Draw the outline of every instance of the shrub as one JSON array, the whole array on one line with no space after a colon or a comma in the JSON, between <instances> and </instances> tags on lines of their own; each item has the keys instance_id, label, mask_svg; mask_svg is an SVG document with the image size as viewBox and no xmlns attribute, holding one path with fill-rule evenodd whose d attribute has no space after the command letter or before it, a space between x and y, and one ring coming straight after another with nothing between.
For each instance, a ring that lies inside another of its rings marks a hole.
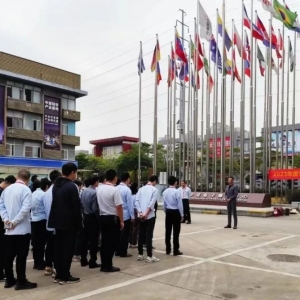
<instances>
[{"instance_id":1,"label":"shrub","mask_svg":"<svg viewBox=\"0 0 300 300\"><path fill-rule=\"evenodd\" d=\"M300 202L300 191L299 189L295 189L293 190L288 190L287 193L286 198L289 203L296 202Z\"/></svg>"}]
</instances>

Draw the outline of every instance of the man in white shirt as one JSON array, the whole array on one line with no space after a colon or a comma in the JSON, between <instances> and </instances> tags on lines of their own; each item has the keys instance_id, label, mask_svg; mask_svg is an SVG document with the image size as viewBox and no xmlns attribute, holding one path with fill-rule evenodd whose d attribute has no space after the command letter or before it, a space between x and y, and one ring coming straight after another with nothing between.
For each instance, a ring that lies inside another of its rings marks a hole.
<instances>
[{"instance_id":1,"label":"man in white shirt","mask_svg":"<svg viewBox=\"0 0 300 300\"><path fill-rule=\"evenodd\" d=\"M115 185L117 181L117 174L115 170L111 169L106 171L106 181L104 185L98 186L97 193L97 199L99 207L100 215L100 223L102 238L101 248L100 252L101 258L101 272L117 272L121 269L113 266L112 260L118 244L120 240L120 229L124 229L123 210L122 206L123 202L120 193L118 189Z\"/></svg>"},{"instance_id":2,"label":"man in white shirt","mask_svg":"<svg viewBox=\"0 0 300 300\"><path fill-rule=\"evenodd\" d=\"M5 239L6 248L5 267L6 281L4 287L6 288L10 288L14 286L16 290L32 289L37 287L37 284L29 282L26 278L26 262L29 250L31 229L30 218L30 213L32 197L32 193L28 186L30 178L30 172L22 168L18 173L16 182L5 189L1 195L0 200L0 214L6 228ZM16 257L16 264L17 280L15 279L13 269L13 263Z\"/></svg>"},{"instance_id":3,"label":"man in white shirt","mask_svg":"<svg viewBox=\"0 0 300 300\"><path fill-rule=\"evenodd\" d=\"M181 186L178 190L180 191L183 204L184 214L184 218L183 223L190 224L191 224L191 217L190 212L189 201L191 197L191 190L187 185L186 179L181 181Z\"/></svg>"},{"instance_id":4,"label":"man in white shirt","mask_svg":"<svg viewBox=\"0 0 300 300\"><path fill-rule=\"evenodd\" d=\"M146 262L149 263L153 262L157 262L160 260L151 254L153 249L152 244L153 234L155 222L155 204L157 200L157 190L155 187L158 181L158 177L156 175L152 175L149 179L148 184L139 189L136 197L135 206L138 212L140 219L140 226L138 246L138 250L139 254L138 257L138 261L144 260L143 251L143 245L144 237L146 236L147 257Z\"/></svg>"}]
</instances>

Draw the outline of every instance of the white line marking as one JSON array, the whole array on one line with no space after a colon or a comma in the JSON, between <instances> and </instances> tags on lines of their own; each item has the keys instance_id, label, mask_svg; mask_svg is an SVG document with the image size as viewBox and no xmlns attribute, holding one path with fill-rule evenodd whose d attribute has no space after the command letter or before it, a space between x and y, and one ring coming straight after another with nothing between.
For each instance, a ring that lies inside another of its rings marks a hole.
<instances>
[{"instance_id":1,"label":"white line marking","mask_svg":"<svg viewBox=\"0 0 300 300\"><path fill-rule=\"evenodd\" d=\"M213 261L217 259L223 258L238 253L270 245L279 242L295 237L292 235L287 237L267 242L261 244L240 249L220 255L198 261L173 268L158 272L137 278L126 281L122 283L117 284L102 288L89 292L63 299L64 300L79 300L83 299L100 294L113 290L134 284L154 278L160 276L199 265L204 263Z\"/></svg>"},{"instance_id":2,"label":"white line marking","mask_svg":"<svg viewBox=\"0 0 300 300\"><path fill-rule=\"evenodd\" d=\"M237 264L225 262L220 261L216 261L214 260L209 262L220 264L227 265L235 267L243 268L252 270L265 272L269 273L273 273L275 274L288 276L293 277L300 278L300 275L290 273L282 272L279 271L266 269L254 267Z\"/></svg>"}]
</instances>

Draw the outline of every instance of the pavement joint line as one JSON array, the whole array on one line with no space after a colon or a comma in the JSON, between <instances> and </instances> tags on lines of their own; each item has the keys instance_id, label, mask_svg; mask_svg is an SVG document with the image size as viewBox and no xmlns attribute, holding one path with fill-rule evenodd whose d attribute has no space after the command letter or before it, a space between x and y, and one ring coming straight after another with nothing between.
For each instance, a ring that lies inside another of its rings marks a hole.
<instances>
[{"instance_id":1,"label":"pavement joint line","mask_svg":"<svg viewBox=\"0 0 300 300\"><path fill-rule=\"evenodd\" d=\"M136 278L120 283L97 289L93 291L88 292L62 299L64 300L80 300L107 292L141 282L160 276L161 276L178 271L190 268L208 262L214 261L218 259L226 257L245 251L247 251L270 245L279 242L295 237L294 235L290 235L292 236L285 237L271 241L248 247L235 250L235 251L230 252L220 255L198 261L180 266L168 269L158 272L143 276Z\"/></svg>"}]
</instances>

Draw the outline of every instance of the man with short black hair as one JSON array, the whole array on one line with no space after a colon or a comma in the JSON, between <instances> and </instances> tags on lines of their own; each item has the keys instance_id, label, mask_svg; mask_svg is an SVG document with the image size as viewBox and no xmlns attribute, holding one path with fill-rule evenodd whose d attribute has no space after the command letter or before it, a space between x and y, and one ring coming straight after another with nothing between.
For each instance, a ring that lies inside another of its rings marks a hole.
<instances>
[{"instance_id":1,"label":"man with short black hair","mask_svg":"<svg viewBox=\"0 0 300 300\"><path fill-rule=\"evenodd\" d=\"M127 171L121 175L120 181L121 179L121 183L117 186L119 191L122 198L123 203L122 205L123 209L124 227L122 231L121 230L121 235L119 245L117 250L117 254L121 257L131 257L132 255L127 252L128 250L128 245L130 229L131 221L135 220L134 212L134 208L132 200L132 195L131 191L128 186L130 183L130 175Z\"/></svg>"},{"instance_id":2,"label":"man with short black hair","mask_svg":"<svg viewBox=\"0 0 300 300\"><path fill-rule=\"evenodd\" d=\"M99 268L101 264L97 264L98 239L99 237L99 210L97 200L96 188L98 187L99 181L98 176L94 175L89 178L88 182L90 186L83 190L81 197L81 202L83 210L83 235L81 249L81 266L85 266L89 265L89 268L93 269L95 268ZM89 244L89 249L90 259L88 262L87 258L88 246Z\"/></svg>"},{"instance_id":3,"label":"man with short black hair","mask_svg":"<svg viewBox=\"0 0 300 300\"><path fill-rule=\"evenodd\" d=\"M117 174L115 170L111 169L106 171L106 183L98 187L97 192L97 199L99 207L100 213L100 223L102 238L102 243L100 252L101 258L101 272L117 272L121 269L113 266L112 260L118 244L120 240L120 229L122 230L124 227L122 201L122 199L118 189L115 185L117 181Z\"/></svg>"},{"instance_id":4,"label":"man with short black hair","mask_svg":"<svg viewBox=\"0 0 300 300\"><path fill-rule=\"evenodd\" d=\"M77 176L77 166L73 163L67 163L61 167L63 176L58 178L57 179L53 187L53 197L48 226L55 229L56 232L55 237L54 262L56 269L56 275L55 282L59 282L61 285L80 282L80 278L71 277L70 271L76 240L77 233L82 227L81 205L78 190L76 186L73 182Z\"/></svg>"},{"instance_id":5,"label":"man with short black hair","mask_svg":"<svg viewBox=\"0 0 300 300\"><path fill-rule=\"evenodd\" d=\"M31 180L28 185L31 191L33 188L33 183L38 180L38 175L32 175L31 178Z\"/></svg>"},{"instance_id":6,"label":"man with short black hair","mask_svg":"<svg viewBox=\"0 0 300 300\"><path fill-rule=\"evenodd\" d=\"M4 242L5 244L4 235L5 231L4 228L4 224L0 215L0 282L3 281L5 281L4 262L5 255ZM10 185L15 183L16 182L16 178L12 175L10 175L1 181L0 186L0 197L5 188L6 188Z\"/></svg>"},{"instance_id":7,"label":"man with short black hair","mask_svg":"<svg viewBox=\"0 0 300 300\"><path fill-rule=\"evenodd\" d=\"M184 215L184 219L182 222L187 224L191 224L191 217L190 210L189 201L191 197L191 190L187 185L187 184L186 180L182 180L181 183L181 187L178 189L181 194L181 196L183 204Z\"/></svg>"},{"instance_id":8,"label":"man with short black hair","mask_svg":"<svg viewBox=\"0 0 300 300\"><path fill-rule=\"evenodd\" d=\"M139 214L140 220L141 220L140 224L139 233L138 250L139 254L137 259L140 261L144 260L143 251L143 240L146 235L147 258L146 259L146 263L157 262L160 260L152 255L152 244L153 234L155 222L155 204L157 200L157 190L155 187L158 181L158 178L155 174L149 177L148 184L139 189L136 197L135 206Z\"/></svg>"},{"instance_id":9,"label":"man with short black hair","mask_svg":"<svg viewBox=\"0 0 300 300\"><path fill-rule=\"evenodd\" d=\"M232 219L231 215L233 215L234 222L234 226L233 229L237 229L237 198L239 191L237 186L235 184L234 186L234 181L233 177L230 176L228 179L228 184L225 189L225 195L227 203L228 221L227 227L226 225L225 228L231 228L231 219Z\"/></svg>"},{"instance_id":10,"label":"man with short black hair","mask_svg":"<svg viewBox=\"0 0 300 300\"><path fill-rule=\"evenodd\" d=\"M29 250L31 229L30 224L30 213L32 197L32 194L28 186L28 184L30 177L30 172L25 169L21 169L18 173L16 183L12 184L5 189L1 195L0 200L0 213L1 217L4 222L6 230L5 237L6 252L5 259L5 267L6 281L4 287L6 288L10 288L14 286L16 290L32 289L37 287L37 284L29 282L26 278L26 262ZM15 279L13 269L13 264L16 257L16 264L17 280Z\"/></svg>"}]
</instances>

